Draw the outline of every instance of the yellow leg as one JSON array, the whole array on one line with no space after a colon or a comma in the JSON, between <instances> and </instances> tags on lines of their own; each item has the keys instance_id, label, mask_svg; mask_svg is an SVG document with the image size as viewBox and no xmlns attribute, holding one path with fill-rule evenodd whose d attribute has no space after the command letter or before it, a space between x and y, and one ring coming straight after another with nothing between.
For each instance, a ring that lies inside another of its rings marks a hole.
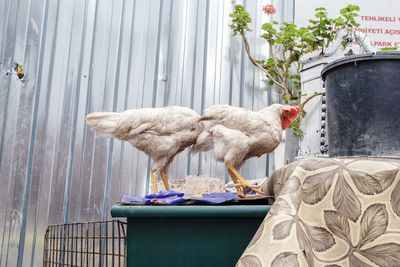
<instances>
[{"instance_id":1,"label":"yellow leg","mask_svg":"<svg viewBox=\"0 0 400 267\"><path fill-rule=\"evenodd\" d=\"M152 171L151 174L151 189L152 193L158 193L157 182L158 174L157 176L157 171Z\"/></svg>"},{"instance_id":2,"label":"yellow leg","mask_svg":"<svg viewBox=\"0 0 400 267\"><path fill-rule=\"evenodd\" d=\"M257 186L249 184L240 174L236 169L231 163L227 162L226 165L237 190L237 194L241 197L245 197L246 195L245 193L246 189L251 189L257 193L263 195L265 195L265 193L259 190Z\"/></svg>"},{"instance_id":3,"label":"yellow leg","mask_svg":"<svg viewBox=\"0 0 400 267\"><path fill-rule=\"evenodd\" d=\"M245 195L245 194L242 187L239 185L239 181L236 175L232 172L228 166L227 164L229 174L233 182L234 187L235 186L237 194L241 197L244 197Z\"/></svg>"},{"instance_id":4,"label":"yellow leg","mask_svg":"<svg viewBox=\"0 0 400 267\"><path fill-rule=\"evenodd\" d=\"M168 180L168 175L163 171L160 172L164 185L164 186L166 190L170 190L170 186Z\"/></svg>"}]
</instances>

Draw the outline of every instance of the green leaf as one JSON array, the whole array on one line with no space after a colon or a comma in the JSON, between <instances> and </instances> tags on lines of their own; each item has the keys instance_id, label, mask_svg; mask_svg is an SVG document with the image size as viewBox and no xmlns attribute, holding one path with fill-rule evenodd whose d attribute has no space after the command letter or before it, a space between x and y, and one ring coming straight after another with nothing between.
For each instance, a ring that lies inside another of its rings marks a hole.
<instances>
[{"instance_id":1,"label":"green leaf","mask_svg":"<svg viewBox=\"0 0 400 267\"><path fill-rule=\"evenodd\" d=\"M267 42L271 60L256 60L251 56L246 37L246 32L251 31L248 24L252 23L252 19L249 13L243 5L237 4L230 15L231 19L231 23L229 26L232 30L233 35L240 35L246 43L246 52L253 63L264 71L268 84L278 89L280 93L283 92L282 99L284 103L290 103L298 101L301 91L301 82L298 74L302 66L299 60L305 54L315 50L320 50L324 51L335 38L340 30L352 31L354 28L359 26L356 20L358 16L359 7L355 5L349 5L340 10L340 15L336 18L330 18L325 7L320 7L315 9L314 17L309 19L309 24L305 27L299 27L295 24L286 22L281 23L274 21L268 23L264 23L261 27L263 33L259 36ZM294 123L291 126L296 136L303 136L303 132L300 128L300 119Z\"/></svg>"},{"instance_id":2,"label":"green leaf","mask_svg":"<svg viewBox=\"0 0 400 267\"><path fill-rule=\"evenodd\" d=\"M247 31L251 31L251 30L248 26L252 21L250 15L247 11L242 5L238 4L236 5L235 5L233 13L229 14L229 15L232 19L232 24L229 25L232 30L233 28L233 35L242 34L246 33Z\"/></svg>"}]
</instances>

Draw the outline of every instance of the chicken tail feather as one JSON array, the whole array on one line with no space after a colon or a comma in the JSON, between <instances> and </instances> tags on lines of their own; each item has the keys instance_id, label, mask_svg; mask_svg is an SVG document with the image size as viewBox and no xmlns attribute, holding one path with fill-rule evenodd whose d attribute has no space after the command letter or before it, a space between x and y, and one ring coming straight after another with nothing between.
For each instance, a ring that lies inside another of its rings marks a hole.
<instances>
[{"instance_id":1,"label":"chicken tail feather","mask_svg":"<svg viewBox=\"0 0 400 267\"><path fill-rule=\"evenodd\" d=\"M112 137L116 128L117 124L118 121L121 116L121 113L109 112L95 112L87 115L86 119L86 123L89 125L92 130L103 135L110 136Z\"/></svg>"}]
</instances>

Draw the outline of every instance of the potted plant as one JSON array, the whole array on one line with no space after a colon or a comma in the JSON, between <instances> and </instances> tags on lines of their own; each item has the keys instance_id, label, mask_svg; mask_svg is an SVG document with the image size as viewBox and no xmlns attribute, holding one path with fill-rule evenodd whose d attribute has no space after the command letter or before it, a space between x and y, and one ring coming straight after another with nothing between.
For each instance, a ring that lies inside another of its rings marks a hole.
<instances>
[{"instance_id":1,"label":"potted plant","mask_svg":"<svg viewBox=\"0 0 400 267\"><path fill-rule=\"evenodd\" d=\"M316 9L315 18L309 20L309 24L305 27L298 27L296 24L285 22L281 25L276 20L262 25L263 34L260 37L264 39L268 45L269 53L269 58L265 59L257 59L253 58L246 33L250 31L249 25L252 21L251 16L242 5L237 4L231 14L233 35L240 35L244 43L244 47L250 61L254 65L264 73L268 83L276 88L280 94L283 102L287 104L299 104L303 107L313 98L324 93L316 92L304 98L301 88L300 72L302 68L301 57L313 51L319 51L322 55L339 33L345 31L352 32L354 28L359 26L355 19L358 15L359 7L355 5L350 5L340 10L340 15L336 18L330 18L325 8L321 7ZM291 126L295 135L300 137L304 134L300 127L300 118ZM276 9L271 5L267 5L262 9L269 15L275 14ZM302 96L304 100L300 103ZM304 118L305 112L302 113Z\"/></svg>"},{"instance_id":2,"label":"potted plant","mask_svg":"<svg viewBox=\"0 0 400 267\"><path fill-rule=\"evenodd\" d=\"M399 73L400 65L400 53L396 51L381 51L381 52L344 57L325 66L322 72L326 87L326 106L329 147L329 156L354 156L359 155L400 156L400 121L397 116L400 112L400 107L397 103L400 98L400 77ZM359 26L355 19L358 15L359 7L355 5L350 5L340 10L340 15L335 18L329 18L325 8L317 8L314 18L309 20L309 24L305 27L299 27L294 24L285 22L281 25L275 21L263 24L261 38L265 39L268 46L270 58L266 59L255 59L251 54L250 47L245 33L252 30L248 27L252 20L249 14L242 5L236 5L231 15L233 35L240 35L243 40L245 49L250 61L258 68L263 71L268 82L280 92L283 103L305 105L308 101L321 93L317 92L305 97L301 89L300 72L303 68L300 58L307 54L313 57L323 56L329 49L332 43L340 37L344 37L342 41L344 45L348 36L352 35L354 28ZM300 128L300 117L297 122L291 125L296 136L302 136L303 132ZM270 15L276 11L272 5L266 5L263 11ZM372 49L365 49L368 43L363 43L359 36L360 45L369 53ZM393 48L381 50L398 50ZM300 103L302 96L304 100Z\"/></svg>"}]
</instances>

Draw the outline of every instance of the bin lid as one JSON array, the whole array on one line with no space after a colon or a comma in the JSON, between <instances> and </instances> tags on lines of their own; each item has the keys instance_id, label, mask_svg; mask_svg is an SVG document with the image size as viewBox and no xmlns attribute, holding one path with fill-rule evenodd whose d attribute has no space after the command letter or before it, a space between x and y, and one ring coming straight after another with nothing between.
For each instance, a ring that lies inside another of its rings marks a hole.
<instances>
[{"instance_id":1,"label":"bin lid","mask_svg":"<svg viewBox=\"0 0 400 267\"><path fill-rule=\"evenodd\" d=\"M236 217L257 217L264 218L270 209L270 205L240 205L218 206L200 206L196 205L184 206L132 206L114 205L111 210L112 217L142 218L150 218L154 217L163 218L183 218L192 217L214 218L221 217L219 218Z\"/></svg>"},{"instance_id":2,"label":"bin lid","mask_svg":"<svg viewBox=\"0 0 400 267\"><path fill-rule=\"evenodd\" d=\"M379 51L375 54L371 53L354 55L346 56L331 62L324 67L321 72L321 76L324 81L325 79L327 71L328 72L333 69L343 65L361 61L382 60L400 60L400 51Z\"/></svg>"}]
</instances>

